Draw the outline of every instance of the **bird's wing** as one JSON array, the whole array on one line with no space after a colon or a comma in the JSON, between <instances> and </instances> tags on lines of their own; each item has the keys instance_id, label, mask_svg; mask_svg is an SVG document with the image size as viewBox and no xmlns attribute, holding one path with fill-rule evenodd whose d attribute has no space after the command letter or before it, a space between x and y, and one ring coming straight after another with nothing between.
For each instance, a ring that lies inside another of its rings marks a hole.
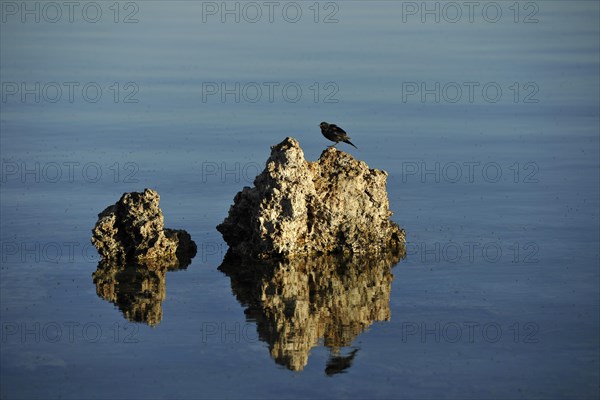
<instances>
[{"instance_id":1,"label":"bird's wing","mask_svg":"<svg viewBox=\"0 0 600 400\"><path fill-rule=\"evenodd\" d=\"M336 132L346 134L346 132L340 127L334 124L329 124L330 128L334 130Z\"/></svg>"}]
</instances>

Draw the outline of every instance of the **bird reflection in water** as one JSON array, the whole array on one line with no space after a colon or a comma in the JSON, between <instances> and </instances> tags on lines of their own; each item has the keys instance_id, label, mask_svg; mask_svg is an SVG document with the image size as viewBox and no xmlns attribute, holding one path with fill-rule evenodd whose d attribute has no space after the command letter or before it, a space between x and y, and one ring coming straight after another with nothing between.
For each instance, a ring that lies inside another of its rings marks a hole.
<instances>
[{"instance_id":1,"label":"bird reflection in water","mask_svg":"<svg viewBox=\"0 0 600 400\"><path fill-rule=\"evenodd\" d=\"M331 353L325 369L326 376L333 376L333 375L346 372L345 370L351 367L353 361L355 356L359 349L355 349L351 351L348 355L344 356L339 354L339 349L331 349Z\"/></svg>"},{"instance_id":2,"label":"bird reflection in water","mask_svg":"<svg viewBox=\"0 0 600 400\"><path fill-rule=\"evenodd\" d=\"M162 306L166 293L166 272L186 269L195 253L190 256L181 256L158 260L149 260L141 262L131 262L124 264L112 261L101 260L96 271L92 274L98 296L116 305L122 312L125 318L130 321L144 323L151 326L157 326L162 319Z\"/></svg>"},{"instance_id":3,"label":"bird reflection in water","mask_svg":"<svg viewBox=\"0 0 600 400\"><path fill-rule=\"evenodd\" d=\"M356 254L351 256L327 255L304 257L269 263L263 263L237 258L228 253L219 269L231 279L232 291L245 310L246 318L256 323L259 338L268 344L271 355L275 362L293 371L302 371L307 364L310 350L321 341L331 352L325 371L329 376L345 372L351 365L359 350L354 348L347 356L340 355L339 348L351 346L356 337L376 321L390 321L389 298L393 276L391 270L405 255L405 247L399 247L374 256Z\"/></svg>"}]
</instances>

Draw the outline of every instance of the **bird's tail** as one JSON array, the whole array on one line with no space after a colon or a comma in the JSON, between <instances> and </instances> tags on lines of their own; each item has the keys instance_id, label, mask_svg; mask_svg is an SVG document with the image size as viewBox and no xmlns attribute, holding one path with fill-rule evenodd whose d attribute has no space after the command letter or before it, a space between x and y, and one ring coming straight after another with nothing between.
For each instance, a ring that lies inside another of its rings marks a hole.
<instances>
[{"instance_id":1,"label":"bird's tail","mask_svg":"<svg viewBox=\"0 0 600 400\"><path fill-rule=\"evenodd\" d=\"M356 146L351 142L349 141L351 140L344 140L344 142L351 145L357 149L358 149L357 146Z\"/></svg>"}]
</instances>

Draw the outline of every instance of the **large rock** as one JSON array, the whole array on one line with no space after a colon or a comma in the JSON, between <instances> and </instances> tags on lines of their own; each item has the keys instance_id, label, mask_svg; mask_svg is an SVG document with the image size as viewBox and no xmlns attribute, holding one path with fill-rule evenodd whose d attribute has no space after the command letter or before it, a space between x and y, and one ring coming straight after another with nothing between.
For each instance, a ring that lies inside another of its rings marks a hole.
<instances>
[{"instance_id":1,"label":"large rock","mask_svg":"<svg viewBox=\"0 0 600 400\"><path fill-rule=\"evenodd\" d=\"M386 248L401 246L405 241L405 232L389 219L391 215L386 189L387 172L369 168L366 163L354 159L351 155L332 147L325 150L317 162L307 162L298 142L289 136L281 143L273 147L265 169L255 180L253 188L246 187L236 195L228 216L217 228L222 234L234 254L262 259L319 253L376 253Z\"/></svg>"},{"instance_id":2,"label":"large rock","mask_svg":"<svg viewBox=\"0 0 600 400\"><path fill-rule=\"evenodd\" d=\"M98 220L93 230L92 242L99 252L103 260L110 261L114 263L141 262L145 260L161 259L169 266L176 264L186 264L196 253L196 246L187 232L182 230L164 229L164 216L159 206L160 197L156 191L146 188L143 193L132 192L123 194L120 200L115 204L106 208L103 212L98 215Z\"/></svg>"}]
</instances>

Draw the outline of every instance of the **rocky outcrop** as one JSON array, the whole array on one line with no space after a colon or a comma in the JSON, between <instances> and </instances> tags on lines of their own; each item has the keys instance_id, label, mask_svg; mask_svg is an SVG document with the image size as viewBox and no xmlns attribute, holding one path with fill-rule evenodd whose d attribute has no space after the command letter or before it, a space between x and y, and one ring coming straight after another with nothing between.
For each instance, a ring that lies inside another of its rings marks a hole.
<instances>
[{"instance_id":1,"label":"rocky outcrop","mask_svg":"<svg viewBox=\"0 0 600 400\"><path fill-rule=\"evenodd\" d=\"M182 230L164 229L164 216L159 206L160 197L156 191L147 188L142 193L133 192L124 194L116 204L108 207L98 215L98 220L93 230L92 242L99 252L103 260L118 264L124 264L130 262L142 262L146 260L163 260L166 266L171 266L175 264L189 264L189 260L196 255L196 246L187 232Z\"/></svg>"},{"instance_id":2,"label":"rocky outcrop","mask_svg":"<svg viewBox=\"0 0 600 400\"><path fill-rule=\"evenodd\" d=\"M389 302L392 278L391 268L405 255L403 248L372 254L305 256L276 261L260 262L234 256L229 251L219 269L230 277L232 290L240 303L246 308L245 312L247 320L256 322L259 339L268 343L272 359L291 370L298 371L306 367L310 350L321 342L330 349L332 356L327 364L326 373L330 375L340 372L349 367L356 352L344 358L338 354L340 348L352 345L355 338L375 321L388 321L391 317Z\"/></svg>"},{"instance_id":3,"label":"rocky outcrop","mask_svg":"<svg viewBox=\"0 0 600 400\"><path fill-rule=\"evenodd\" d=\"M386 188L387 172L369 168L367 164L333 147L327 148L316 162L307 162L298 142L289 137L273 148L264 170L256 179L252 188L246 187L236 195L228 216L217 228L222 233L232 252L241 256L263 259L320 253L378 253L384 249L402 246L405 241L405 232L389 219L391 215Z\"/></svg>"}]
</instances>

